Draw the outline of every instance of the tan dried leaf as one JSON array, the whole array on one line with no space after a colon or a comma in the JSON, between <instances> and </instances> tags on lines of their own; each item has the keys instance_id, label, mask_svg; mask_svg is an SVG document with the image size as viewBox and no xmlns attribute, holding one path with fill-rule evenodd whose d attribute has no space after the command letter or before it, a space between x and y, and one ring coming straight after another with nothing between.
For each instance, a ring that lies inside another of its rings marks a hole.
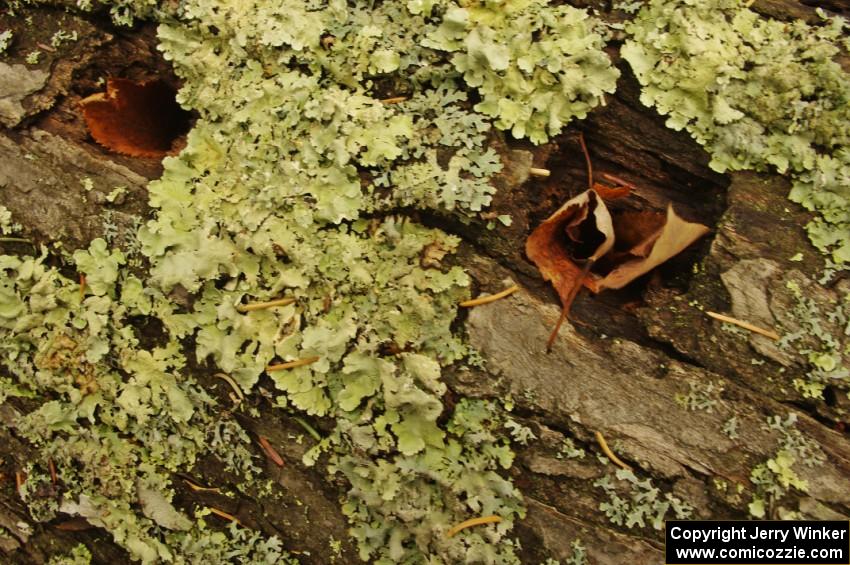
<instances>
[{"instance_id":1,"label":"tan dried leaf","mask_svg":"<svg viewBox=\"0 0 850 565\"><path fill-rule=\"evenodd\" d=\"M668 205L666 216L659 222L651 216L646 216L645 225L650 226L657 222L657 226L635 242L614 268L603 277L595 276L585 280L585 286L595 293L605 289L619 289L685 250L689 246L710 231L708 227L701 224L685 221L675 213L672 205Z\"/></svg>"}]
</instances>

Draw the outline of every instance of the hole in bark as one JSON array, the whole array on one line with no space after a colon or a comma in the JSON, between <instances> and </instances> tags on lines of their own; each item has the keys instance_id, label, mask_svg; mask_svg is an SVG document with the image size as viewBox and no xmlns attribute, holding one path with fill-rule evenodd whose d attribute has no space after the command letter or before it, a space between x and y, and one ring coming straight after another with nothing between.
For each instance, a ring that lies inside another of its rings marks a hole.
<instances>
[{"instance_id":1,"label":"hole in bark","mask_svg":"<svg viewBox=\"0 0 850 565\"><path fill-rule=\"evenodd\" d=\"M837 403L837 396L834 386L829 385L824 388L823 396L826 404L830 407L835 407Z\"/></svg>"},{"instance_id":2,"label":"hole in bark","mask_svg":"<svg viewBox=\"0 0 850 565\"><path fill-rule=\"evenodd\" d=\"M850 12L850 7L848 7L846 0L801 0L801 3L805 5L817 8L822 8L836 14L845 14Z\"/></svg>"},{"instance_id":3,"label":"hole in bark","mask_svg":"<svg viewBox=\"0 0 850 565\"><path fill-rule=\"evenodd\" d=\"M174 138L187 132L192 126L195 116L179 107L173 99L181 84L170 63L164 60L157 49L156 25L144 22L131 29L115 28L108 19L93 16L93 22L106 39L92 47L87 65L76 67L65 96L59 99L52 110L43 114L35 125L78 145L84 145L148 178L157 178L162 174L161 155L151 155L152 159L129 156L125 152L116 152L95 142L92 138L79 103L88 97L106 91L108 79L152 84L145 97L152 108L150 119L144 118L146 112L140 112L132 128L127 128L130 135L138 137L133 131L146 121L156 125L166 141L152 144L156 151L175 149Z\"/></svg>"},{"instance_id":4,"label":"hole in bark","mask_svg":"<svg viewBox=\"0 0 850 565\"><path fill-rule=\"evenodd\" d=\"M704 165L689 170L675 162L665 162L662 155L649 154L642 146L627 148L618 147L617 138L625 135L613 133L629 126L616 125L613 121L606 124L600 119L600 129L603 124L611 130L601 137L598 132L586 132L594 169L594 180L600 179L603 172L614 174L635 184L637 188L629 197L606 202L613 216L638 218L663 216L667 203L672 203L675 211L685 219L713 227L724 209L727 180L712 172ZM516 209L525 206L529 211L529 230L533 230L568 199L587 189L588 183L584 159L576 137L568 134L559 139L559 146L543 165L552 171L551 178L543 180L531 180L524 185L537 194L525 194L526 202L516 205ZM703 239L620 291L606 291L597 296L600 300L617 303L634 300L647 284L686 288L692 273L691 265L708 251L710 236ZM688 148L682 158L705 162L706 158L693 151L695 143L665 129L647 132L651 136L680 138L664 142L672 146L679 144Z\"/></svg>"},{"instance_id":5,"label":"hole in bark","mask_svg":"<svg viewBox=\"0 0 850 565\"><path fill-rule=\"evenodd\" d=\"M162 158L169 154L175 154L184 143L184 137L191 125L191 114L180 107L176 100L176 90L165 80L157 79L141 82L118 78L108 78L106 90L91 95L80 102L89 132L97 143L113 151L134 157Z\"/></svg>"}]
</instances>

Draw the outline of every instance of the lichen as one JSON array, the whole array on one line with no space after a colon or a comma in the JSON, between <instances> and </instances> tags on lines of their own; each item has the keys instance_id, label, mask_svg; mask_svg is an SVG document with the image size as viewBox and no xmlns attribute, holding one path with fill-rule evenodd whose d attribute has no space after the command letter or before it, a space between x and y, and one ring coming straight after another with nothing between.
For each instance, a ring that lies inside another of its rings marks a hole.
<instances>
[{"instance_id":1,"label":"lichen","mask_svg":"<svg viewBox=\"0 0 850 565\"><path fill-rule=\"evenodd\" d=\"M850 79L835 59L839 52L845 22L837 17L813 26L799 20L784 22L759 17L744 0L722 0L710 4L683 0L650 0L625 28L631 36L621 50L643 87L640 100L667 116L667 126L686 130L711 153L711 167L718 171L750 169L776 171L789 174L794 184L789 197L819 215L806 227L813 244L839 264L850 262L850 154L850 127Z\"/></svg>"},{"instance_id":2,"label":"lichen","mask_svg":"<svg viewBox=\"0 0 850 565\"><path fill-rule=\"evenodd\" d=\"M748 506L749 513L756 518L772 517L779 515L784 518L793 518L797 513L777 505L789 493L795 491L806 493L808 489L808 482L800 477L795 467L802 464L808 467L816 467L824 463L825 455L817 444L803 435L796 426L797 416L790 412L787 417L773 416L768 418L766 428L779 434L777 451L769 458L753 468L750 475L750 481L753 486L751 501Z\"/></svg>"},{"instance_id":3,"label":"lichen","mask_svg":"<svg viewBox=\"0 0 850 565\"><path fill-rule=\"evenodd\" d=\"M82 544L78 544L66 554L52 556L46 565L89 565L92 557L88 549Z\"/></svg>"},{"instance_id":4,"label":"lichen","mask_svg":"<svg viewBox=\"0 0 850 565\"><path fill-rule=\"evenodd\" d=\"M214 442L219 427L233 424L218 422L213 413L214 402L183 369L186 363L179 343L172 337L164 347L143 348L129 321L148 307L143 302L156 301L160 314L170 309L161 294L142 287L139 280L125 271L118 272L118 251L106 252L103 240L96 240L88 250L76 253L80 267L95 259L113 267L92 277L95 283L84 288L45 263L49 255L45 249L39 257L0 256L0 361L13 379L2 383L4 397L24 395L47 400L17 419L16 431L38 448L39 455L27 466L20 494L35 521L52 520L58 512L81 516L107 529L133 557L146 563L174 558L173 546L193 543L194 532L165 533L174 521L164 522L162 512L147 517L134 508L145 501L145 493L154 488L165 505L173 494L170 474L179 469L189 469L203 454L228 455L227 463L244 476L256 476L258 470L244 446L245 436L238 443L227 437L225 446Z\"/></svg>"},{"instance_id":5,"label":"lichen","mask_svg":"<svg viewBox=\"0 0 850 565\"><path fill-rule=\"evenodd\" d=\"M831 303L814 298L822 293L814 293L813 283L806 278L788 274L785 286L793 298L793 308L783 314L794 323L793 331L786 332L778 342L783 349L793 351L802 358L807 366L806 374L794 380L794 386L804 398L822 399L827 385L837 391L850 391L850 339L850 293L836 294Z\"/></svg>"},{"instance_id":6,"label":"lichen","mask_svg":"<svg viewBox=\"0 0 850 565\"><path fill-rule=\"evenodd\" d=\"M688 391L676 394L675 399L676 403L684 409L691 411L704 411L708 413L712 413L720 400L720 396L724 389L722 383L718 382L702 382L694 380L687 380Z\"/></svg>"},{"instance_id":7,"label":"lichen","mask_svg":"<svg viewBox=\"0 0 850 565\"><path fill-rule=\"evenodd\" d=\"M545 0L485 0L481 2L443 2L442 22L427 38L427 45L453 53L452 62L469 86L476 87L482 99L474 109L496 119L496 127L510 131L516 138L528 137L533 143L544 143L572 120L584 118L591 109L604 102L604 95L614 91L619 73L603 50L606 38L603 25L585 11L566 5L552 6Z\"/></svg>"},{"instance_id":8,"label":"lichen","mask_svg":"<svg viewBox=\"0 0 850 565\"><path fill-rule=\"evenodd\" d=\"M9 48L12 43L14 35L11 30L5 30L0 33L0 54L5 54Z\"/></svg>"},{"instance_id":9,"label":"lichen","mask_svg":"<svg viewBox=\"0 0 850 565\"><path fill-rule=\"evenodd\" d=\"M242 547L247 556L259 539L234 525L228 535L206 531L202 516L189 517L171 505L170 473L189 468L202 456L215 456L242 479L257 476L245 433L190 376L182 343L193 343L197 362L211 361L247 394L267 371L279 395L275 403L303 414L334 417L337 425L308 451L304 462L314 464L321 454L350 487L342 505L362 557L376 562L515 563L517 544L508 538L514 521L524 513L519 492L502 473L514 462L509 437L525 443L534 435L489 401L460 400L450 413L443 404L442 368L475 356L450 328L471 281L462 269L443 264L460 240L398 214L399 209L430 209L468 220L488 206L502 162L490 143L494 125L539 143L601 102L617 80L595 20L576 8L512 2L471 9L470 26L457 33L458 49L433 40L459 6L448 2L395 2L188 0L177 4L122 0L77 3L82 11L108 5L117 24L130 24L135 17L156 17L161 51L183 81L177 100L199 116L180 155L165 159L163 176L147 187L155 217L140 228L137 237L121 236L112 216L104 215L105 235L69 257L84 278L79 282L47 266L47 252L36 258L2 257L0 299L3 362L12 374L6 397L25 389L50 399L21 417L19 433L40 448L24 498L40 521L61 512L79 515L108 531L134 558L145 562L216 559L224 547ZM166 330L161 344L143 349L129 318L158 317ZM451 526L477 515L499 515L501 522L447 537ZM495 67L482 68L480 38L486 35L507 53ZM55 465L63 487L56 505L40 501L38 487L52 484L47 467ZM293 304L244 312L240 304L291 296ZM315 358L315 362L287 370L267 370L272 363ZM168 298L178 288L194 295L189 307ZM473 106L468 87L477 88L484 101ZM511 79L503 84L497 73L508 69ZM143 281L138 270L146 263L151 268ZM146 260L130 262L138 250ZM279 548L271 537L266 552Z\"/></svg>"},{"instance_id":10,"label":"lichen","mask_svg":"<svg viewBox=\"0 0 850 565\"><path fill-rule=\"evenodd\" d=\"M4 206L0 205L0 236L9 236L21 230L20 224L13 222L11 212Z\"/></svg>"},{"instance_id":11,"label":"lichen","mask_svg":"<svg viewBox=\"0 0 850 565\"><path fill-rule=\"evenodd\" d=\"M687 503L669 492L663 492L648 478L641 480L631 470L617 469L615 479L607 475L595 481L594 486L603 490L608 500L600 503L599 508L612 523L629 528L650 526L656 530L662 529L667 515L671 512L676 519L686 519L692 516L693 508Z\"/></svg>"},{"instance_id":12,"label":"lichen","mask_svg":"<svg viewBox=\"0 0 850 565\"><path fill-rule=\"evenodd\" d=\"M468 297L469 276L441 261L460 241L401 214L415 208L469 219L489 205L501 161L490 145L494 127L540 144L603 102L619 76L603 49L606 35L586 11L536 0L451 1L189 0L177 4L142 0L79 3L83 11L105 4L121 25L140 17L159 20L159 46L183 82L178 101L199 116L181 154L165 159L163 176L148 187L154 215L133 240L151 268L145 281L130 273L127 254L98 239L71 257L87 288L48 265L48 257L0 257L0 353L12 379L0 383L5 398L26 393L49 399L21 417L17 431L39 449L22 492L34 516L44 521L61 512L79 515L107 530L135 559L220 562L235 555L251 562L287 559L278 542L232 524L227 533L209 530L201 513L190 516L172 506L171 475L209 454L245 479L258 476L243 428L221 416L219 407L191 375L182 343L194 343L195 358L229 374L247 395L266 371L279 394L277 404L302 414L331 417L337 424L304 456L307 464L322 459L349 486L342 505L362 557L378 562L517 562L516 545L509 537L514 521L524 514L519 493L503 472L514 463L509 438L525 443L534 436L490 401L463 399L449 412L444 405L443 368L476 357L451 329L458 301ZM839 263L848 260L848 212L847 79L834 62L837 24L815 27L760 19L735 0L709 8L694 2L652 0L638 14L623 52L644 87L642 98L706 146L717 170L776 168L794 178L792 198L822 214L809 228L814 241ZM596 482L609 499L599 507L616 525L659 528L666 516L689 517L690 506L629 471ZM792 488L804 488L792 465L818 457L783 422L771 422L783 436L777 453L753 471L755 509L768 507ZM164 343L143 349L129 318L156 316L166 329ZM450 527L472 516L496 514L503 521L446 538ZM241 312L238 306L285 296L296 302L279 308ZM52 484L50 464L60 473L60 503L39 494ZM269 364L318 357L316 362L287 371L267 371ZM168 298L177 289L194 294L189 307ZM710 398L684 396L686 407L710 406ZM562 456L579 456L583 452L567 444Z\"/></svg>"}]
</instances>

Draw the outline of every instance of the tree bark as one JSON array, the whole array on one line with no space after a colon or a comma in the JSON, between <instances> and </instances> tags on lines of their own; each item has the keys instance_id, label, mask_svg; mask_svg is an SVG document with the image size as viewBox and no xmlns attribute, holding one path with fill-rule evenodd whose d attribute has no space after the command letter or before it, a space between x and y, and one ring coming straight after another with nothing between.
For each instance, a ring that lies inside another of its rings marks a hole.
<instances>
[{"instance_id":1,"label":"tree bark","mask_svg":"<svg viewBox=\"0 0 850 565\"><path fill-rule=\"evenodd\" d=\"M464 244L456 260L473 274L478 290L495 292L510 280L521 284L520 293L463 314L463 331L486 360L486 369L448 371L447 380L454 395L513 399L515 418L532 429L538 438L519 448L517 461L509 473L524 494L529 514L517 527L524 564L571 557L573 540L580 539L592 563L663 563L663 534L649 527L631 529L612 524L599 507L605 493L592 484L616 468L605 462L594 433L601 432L615 451L640 476L694 505L696 518L746 518L751 469L777 452L778 434L765 426L767 416L798 413L798 427L828 455L823 466L799 468L810 492L789 495L782 502L813 518L850 517L850 439L841 420L850 404L844 393L827 402L801 402L790 384L806 370L763 336L727 333L703 311L712 310L765 326L790 323L779 273L790 274L826 304L848 281L826 288L812 281L821 261L802 231L809 216L787 200L788 183L779 176L742 173L722 176L708 169L708 156L686 133L667 130L662 117L639 103L639 86L624 62L617 61L623 75L609 103L547 145L537 147L492 136L506 166L500 178L492 212L512 215L513 225L488 231L483 221L466 225L447 217L423 214L419 219L463 236ZM119 246L138 221L150 216L144 185L162 172L157 160L122 157L97 146L88 136L76 103L94 90L99 76L151 77L171 73L155 52L155 30L145 25L128 32L117 31L100 17L83 18L46 7L28 12L42 36L22 40L37 45L59 27L78 30L81 40L63 52L49 53L38 67L24 66L16 54L0 70L5 106L0 106L0 200L36 244L60 241L70 251L104 235L104 213L117 228L112 238ZM595 170L616 175L639 187L625 206L638 210L663 210L670 201L683 217L714 227L710 237L624 290L580 295L551 353L545 353L546 340L560 312L556 295L524 256L524 240L535 226L588 184L577 132L585 135ZM258 394L249 403L260 410L261 417L238 416L240 425L282 447L285 468L268 463L267 472L280 486L272 493L238 499L193 491L177 476L177 507L215 506L238 517L246 526L279 536L304 563L359 562L337 502L346 486L299 462L306 448L290 440L304 430ZM6 563L38 563L81 542L91 549L95 563L126 562L128 556L101 530L68 531L31 521L16 493L14 476L30 455L30 448L7 427L0 429L0 525L5 528L0 544ZM688 411L675 398L688 392L690 383L714 383L718 393L711 411ZM813 7L789 0L759 0L754 8L774 18L813 18ZM221 485L235 480L222 473L215 461L203 461L193 470L192 481ZM227 392L198 370L198 380L225 404ZM560 450L567 439L588 453L581 459L564 457ZM115 186L127 187L125 199L110 204L105 195ZM26 243L0 243L5 253L32 252ZM527 176L528 165L551 169L548 179ZM17 415L13 407L3 405L0 416L8 427ZM737 439L722 430L731 417L738 419ZM327 544L331 537L342 542L342 555L335 555ZM742 496L718 487L719 481L744 488ZM79 179L92 178L95 188L88 192ZM847 2L835 2L829 8L848 11ZM312 425L330 431L332 422L317 421ZM29 45L20 45L14 53L27 53ZM802 251L803 262L789 260Z\"/></svg>"}]
</instances>

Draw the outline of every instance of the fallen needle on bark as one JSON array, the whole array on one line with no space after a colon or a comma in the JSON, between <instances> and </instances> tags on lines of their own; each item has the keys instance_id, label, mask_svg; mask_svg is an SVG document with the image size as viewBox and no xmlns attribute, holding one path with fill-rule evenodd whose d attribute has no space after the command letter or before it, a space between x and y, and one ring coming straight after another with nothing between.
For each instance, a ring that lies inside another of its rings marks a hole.
<instances>
[{"instance_id":1,"label":"fallen needle on bark","mask_svg":"<svg viewBox=\"0 0 850 565\"><path fill-rule=\"evenodd\" d=\"M483 296L473 299L464 301L459 303L459 306L464 307L473 307L493 302L502 298L506 297L520 289L517 284L512 286L496 294Z\"/></svg>"},{"instance_id":2,"label":"fallen needle on bark","mask_svg":"<svg viewBox=\"0 0 850 565\"><path fill-rule=\"evenodd\" d=\"M777 342L781 337L779 334L772 330L765 329L744 321L714 312L706 311L705 313L710 317L726 323L732 324L769 338Z\"/></svg>"},{"instance_id":3,"label":"fallen needle on bark","mask_svg":"<svg viewBox=\"0 0 850 565\"><path fill-rule=\"evenodd\" d=\"M633 469L621 460L612 452L607 443L601 432L596 431L595 435L596 439L600 447L607 457L614 463L625 470L630 471Z\"/></svg>"}]
</instances>

